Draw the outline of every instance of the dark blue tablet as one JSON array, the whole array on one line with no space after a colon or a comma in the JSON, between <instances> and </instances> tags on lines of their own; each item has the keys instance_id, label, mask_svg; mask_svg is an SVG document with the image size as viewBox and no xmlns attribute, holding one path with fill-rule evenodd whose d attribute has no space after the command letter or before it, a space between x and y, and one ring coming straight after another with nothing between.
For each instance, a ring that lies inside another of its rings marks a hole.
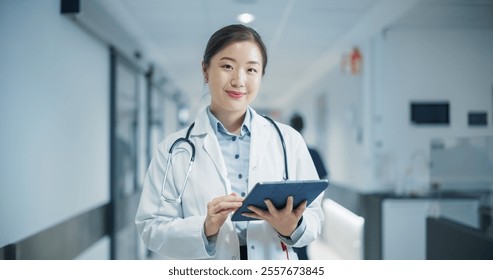
<instances>
[{"instance_id":1,"label":"dark blue tablet","mask_svg":"<svg viewBox=\"0 0 493 280\"><path fill-rule=\"evenodd\" d=\"M281 209L285 207L287 198L292 195L294 199L294 208L298 207L302 202L306 200L309 206L329 185L327 178L322 180L287 181L265 182L257 183L245 198L241 207L236 211L234 213L231 218L232 221L242 221L257 220L252 218L246 217L240 214L245 212L252 213L247 207L251 205L267 210L267 206L264 202L265 199L270 199L276 207L276 208Z\"/></svg>"}]
</instances>

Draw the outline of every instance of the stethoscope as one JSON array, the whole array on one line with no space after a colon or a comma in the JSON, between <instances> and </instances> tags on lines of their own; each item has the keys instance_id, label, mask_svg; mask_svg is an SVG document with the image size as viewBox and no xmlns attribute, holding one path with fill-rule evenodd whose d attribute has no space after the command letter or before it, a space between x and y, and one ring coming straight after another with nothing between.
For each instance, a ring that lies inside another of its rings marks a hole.
<instances>
[{"instance_id":1,"label":"stethoscope","mask_svg":"<svg viewBox=\"0 0 493 280\"><path fill-rule=\"evenodd\" d=\"M162 182L161 191L161 198L170 203L180 203L188 180L191 169L195 159L195 146L189 139L190 134L193 127L194 127L195 123L192 123L187 130L186 137L182 137L177 139L171 146L169 150L169 153L165 169L164 178ZM165 196L164 192L166 183L167 176L171 165L171 160L173 156L173 151L180 143L184 143L190 146L191 150L189 162L187 171L183 185L182 185L177 197L170 198ZM287 156L285 142L282 134L277 124L269 117L263 116L266 119L272 123L276 130L279 136L282 145L284 160L284 171L285 175L283 179L288 180L289 178L287 160Z\"/></svg>"}]
</instances>

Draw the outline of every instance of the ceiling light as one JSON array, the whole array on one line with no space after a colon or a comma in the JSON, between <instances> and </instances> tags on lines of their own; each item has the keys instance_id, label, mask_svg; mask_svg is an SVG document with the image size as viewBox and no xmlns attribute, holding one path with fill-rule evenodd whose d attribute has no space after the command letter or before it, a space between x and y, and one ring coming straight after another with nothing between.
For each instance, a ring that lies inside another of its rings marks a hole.
<instances>
[{"instance_id":1,"label":"ceiling light","mask_svg":"<svg viewBox=\"0 0 493 280\"><path fill-rule=\"evenodd\" d=\"M249 13L243 13L239 15L238 14L237 18L241 23L246 24L253 22L255 18L255 16Z\"/></svg>"}]
</instances>

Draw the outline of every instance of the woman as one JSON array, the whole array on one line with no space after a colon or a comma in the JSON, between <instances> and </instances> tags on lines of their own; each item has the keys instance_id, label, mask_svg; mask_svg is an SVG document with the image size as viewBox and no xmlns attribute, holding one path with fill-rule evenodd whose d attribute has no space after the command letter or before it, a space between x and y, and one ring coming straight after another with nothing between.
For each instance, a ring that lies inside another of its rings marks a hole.
<instances>
[{"instance_id":1,"label":"woman","mask_svg":"<svg viewBox=\"0 0 493 280\"><path fill-rule=\"evenodd\" d=\"M193 126L170 135L159 146L148 169L136 218L136 225L147 247L167 258L184 259L298 259L292 248L305 246L318 236L323 218L319 200L314 201L308 208L304 202L295 209L290 197L284 209L277 209L267 200L269 211L253 208L250 216L260 220L245 222L232 222L229 215L242 205L243 198L256 183L262 181L280 181L285 173L283 152L278 133L272 123L258 114L249 106L258 93L267 62L267 55L265 45L256 31L243 25L229 25L215 32L209 40L203 57L202 68L205 82L208 86L211 97L211 104L198 114ZM300 180L319 179L302 136L289 126L278 124L286 145L290 179ZM169 150L177 138L187 137L195 147L195 161L186 182L191 146L184 143L176 145L172 162L163 185ZM182 185L186 181L185 187L182 192Z\"/></svg>"}]
</instances>

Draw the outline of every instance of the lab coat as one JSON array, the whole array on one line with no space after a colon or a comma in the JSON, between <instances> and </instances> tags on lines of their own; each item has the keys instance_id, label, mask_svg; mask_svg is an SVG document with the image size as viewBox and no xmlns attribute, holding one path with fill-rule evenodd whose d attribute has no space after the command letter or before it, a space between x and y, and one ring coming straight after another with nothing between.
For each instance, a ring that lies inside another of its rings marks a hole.
<instances>
[{"instance_id":1,"label":"lab coat","mask_svg":"<svg viewBox=\"0 0 493 280\"><path fill-rule=\"evenodd\" d=\"M183 195L181 204L166 202L161 196L161 189L169 149L175 140L186 135L187 128L170 135L157 148L147 172L135 221L139 232L147 248L167 258L174 259L240 259L238 235L229 216L217 235L216 253L211 256L206 249L203 234L208 202L214 198L232 193L230 182L227 177L227 171L217 139L205 110L201 110L197 117L189 138L196 148L195 162L191 170ZM281 181L284 174L284 163L282 147L278 133L272 124L252 109L250 156L248 180L248 192L259 181ZM279 236L275 229L266 221L249 221L247 228L248 259L286 259L286 252L282 250ZM300 134L287 125L278 124L285 139L290 180L301 180L318 179L317 173L304 140ZM168 197L175 198L185 179L191 148L184 144L175 148L175 153L166 182L164 194ZM298 259L292 248L305 246L317 238L321 230L323 218L320 204L323 193L304 211L303 218L307 226L300 239L288 249L290 259Z\"/></svg>"}]
</instances>

